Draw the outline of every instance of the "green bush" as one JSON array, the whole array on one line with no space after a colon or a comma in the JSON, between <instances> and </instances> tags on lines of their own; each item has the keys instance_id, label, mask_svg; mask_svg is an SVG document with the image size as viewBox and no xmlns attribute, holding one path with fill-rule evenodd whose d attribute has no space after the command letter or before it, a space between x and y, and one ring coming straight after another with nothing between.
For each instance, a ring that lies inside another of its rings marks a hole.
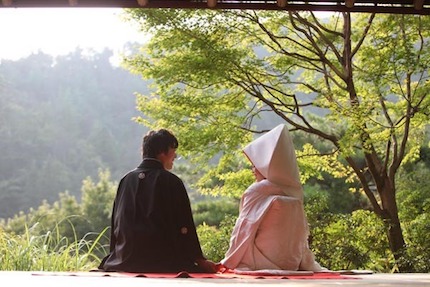
<instances>
[{"instance_id":1,"label":"green bush","mask_svg":"<svg viewBox=\"0 0 430 287\"><path fill-rule=\"evenodd\" d=\"M403 258L409 265L413 266L415 272L421 272L425 273L430 272L430 191L429 179L430 168L426 162L414 163L413 167L403 169L399 174L398 179L398 193L397 197L399 205L399 216L401 221L407 248Z\"/></svg>"},{"instance_id":2,"label":"green bush","mask_svg":"<svg viewBox=\"0 0 430 287\"><path fill-rule=\"evenodd\" d=\"M394 267L394 259L389 249L387 238L385 234L386 228L383 222L374 213L369 211L360 210L349 214L332 216L330 223L324 226L317 227L312 231L313 237L312 247L319 262L324 266L332 270L367 269L379 272L390 272Z\"/></svg>"},{"instance_id":3,"label":"green bush","mask_svg":"<svg viewBox=\"0 0 430 287\"><path fill-rule=\"evenodd\" d=\"M66 192L59 194L59 200L50 205L46 201L36 209L30 209L27 213L21 212L10 219L1 222L0 226L8 233L19 235L23 235L27 233L26 226L31 226L32 234L36 236L42 236L55 230L61 237L65 237L69 243L85 238L94 240L100 232L110 225L110 214L116 190L116 182L110 182L110 175L109 171L99 171L99 182L95 183L89 178L85 179L81 188L82 194L82 201L81 203L73 196ZM108 237L104 236L103 238L99 239L104 245L108 244Z\"/></svg>"},{"instance_id":4,"label":"green bush","mask_svg":"<svg viewBox=\"0 0 430 287\"><path fill-rule=\"evenodd\" d=\"M192 205L193 214L195 225L198 226L202 224L206 224L210 226L219 226L224 219L226 215L238 216L239 205L238 201L233 199L224 198L219 200L208 200L196 203Z\"/></svg>"},{"instance_id":5,"label":"green bush","mask_svg":"<svg viewBox=\"0 0 430 287\"><path fill-rule=\"evenodd\" d=\"M200 241L203 252L207 258L215 262L219 262L223 258L227 251L229 246L229 242L230 238L237 216L231 215L226 215L224 219L220 223L219 227L214 226L210 226L204 223L198 226L197 231Z\"/></svg>"}]
</instances>

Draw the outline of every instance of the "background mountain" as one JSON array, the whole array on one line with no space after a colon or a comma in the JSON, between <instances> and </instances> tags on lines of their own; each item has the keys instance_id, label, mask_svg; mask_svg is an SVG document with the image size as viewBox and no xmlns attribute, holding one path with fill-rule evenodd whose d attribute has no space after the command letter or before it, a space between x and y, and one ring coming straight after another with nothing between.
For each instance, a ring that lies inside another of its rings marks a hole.
<instances>
[{"instance_id":1,"label":"background mountain","mask_svg":"<svg viewBox=\"0 0 430 287\"><path fill-rule=\"evenodd\" d=\"M100 168L110 170L113 179L117 179L140 162L140 151L141 137L146 131L145 127L134 122L132 118L140 113L135 108L135 92L145 93L147 84L139 77L111 64L112 51L107 50L89 55L78 48L71 54L54 58L48 54L38 53L16 61L2 60L0 64L0 218L8 218L21 211L26 211L31 207L38 207L44 199L52 202L58 199L58 193L66 191L79 198L82 180L88 176L96 178Z\"/></svg>"}]
</instances>

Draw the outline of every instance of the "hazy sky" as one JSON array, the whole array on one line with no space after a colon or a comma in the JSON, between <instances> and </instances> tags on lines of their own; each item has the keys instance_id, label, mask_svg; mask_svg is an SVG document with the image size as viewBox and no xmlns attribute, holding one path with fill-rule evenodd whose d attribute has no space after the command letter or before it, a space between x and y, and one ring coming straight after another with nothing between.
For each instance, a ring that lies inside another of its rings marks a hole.
<instances>
[{"instance_id":1,"label":"hazy sky","mask_svg":"<svg viewBox=\"0 0 430 287\"><path fill-rule=\"evenodd\" d=\"M129 41L144 42L144 36L129 22L124 22L121 18L122 9L118 8L0 8L0 59L10 59L15 60L40 51L53 55L63 55L73 51L77 46L83 49L92 48L100 52L105 46L116 52L121 52L124 44Z\"/></svg>"},{"instance_id":2,"label":"hazy sky","mask_svg":"<svg viewBox=\"0 0 430 287\"><path fill-rule=\"evenodd\" d=\"M144 42L145 36L132 23L123 21L120 16L124 11L120 8L0 8L0 59L10 59L15 60L40 51L52 55L63 55L73 51L78 47L85 49L92 48L99 52L106 46L118 54L122 51L124 44L129 41ZM319 13L324 17L326 13Z\"/></svg>"}]
</instances>

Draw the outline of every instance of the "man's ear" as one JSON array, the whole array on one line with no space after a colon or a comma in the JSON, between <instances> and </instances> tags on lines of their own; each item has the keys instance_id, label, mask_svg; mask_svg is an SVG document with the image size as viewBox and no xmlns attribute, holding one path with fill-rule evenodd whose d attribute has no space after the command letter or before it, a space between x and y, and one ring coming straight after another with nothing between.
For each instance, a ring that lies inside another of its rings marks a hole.
<instances>
[{"instance_id":1,"label":"man's ear","mask_svg":"<svg viewBox=\"0 0 430 287\"><path fill-rule=\"evenodd\" d=\"M166 158L167 152L163 151L161 151L161 152L157 154L156 158L160 160L164 158L165 156Z\"/></svg>"}]
</instances>

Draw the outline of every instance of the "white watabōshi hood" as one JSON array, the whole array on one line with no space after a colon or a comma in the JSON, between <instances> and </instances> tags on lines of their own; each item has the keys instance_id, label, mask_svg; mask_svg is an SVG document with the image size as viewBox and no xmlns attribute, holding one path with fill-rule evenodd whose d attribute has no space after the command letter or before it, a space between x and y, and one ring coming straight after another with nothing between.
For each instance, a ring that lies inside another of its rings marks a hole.
<instances>
[{"instance_id":1,"label":"white watab\u014dshi hood","mask_svg":"<svg viewBox=\"0 0 430 287\"><path fill-rule=\"evenodd\" d=\"M281 124L265 134L253 141L244 148L243 151L251 162L267 180L281 186L284 190L286 195L298 198L303 199L303 189L300 182L300 178L295 151L292 140L286 125Z\"/></svg>"}]
</instances>

